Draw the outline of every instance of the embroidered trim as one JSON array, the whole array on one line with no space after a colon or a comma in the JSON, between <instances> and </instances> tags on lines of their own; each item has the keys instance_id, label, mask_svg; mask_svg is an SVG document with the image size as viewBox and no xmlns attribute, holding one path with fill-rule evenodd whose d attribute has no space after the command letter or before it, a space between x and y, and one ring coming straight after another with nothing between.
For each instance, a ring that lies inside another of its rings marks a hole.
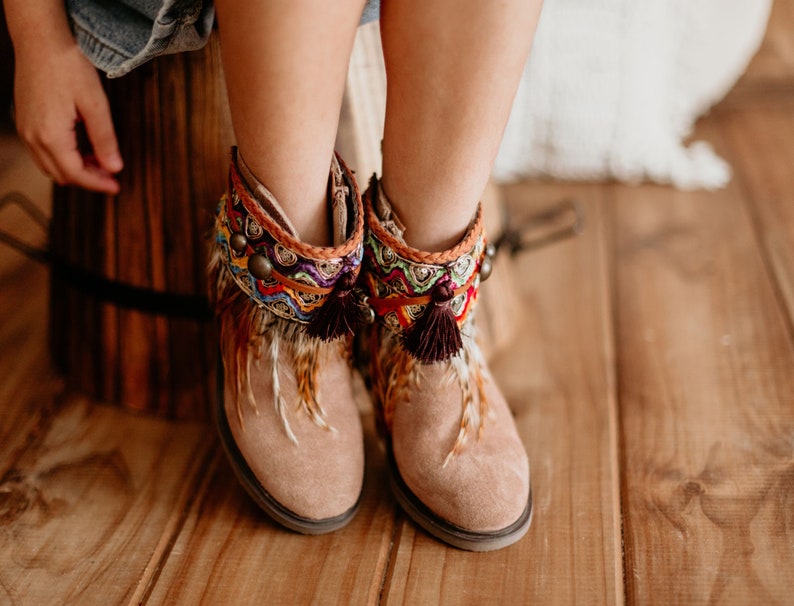
<instances>
[{"instance_id":1,"label":"embroidered trim","mask_svg":"<svg viewBox=\"0 0 794 606\"><path fill-rule=\"evenodd\" d=\"M341 171L332 177L347 184L347 221L344 232L352 232L347 240L339 247L316 247L300 242L271 218L248 191L241 179L233 150L230 170L229 191L221 200L216 215L216 232L210 244L209 282L211 300L219 320L225 377L236 405L238 419L243 429L243 407L247 405L257 413L257 399L270 397L289 439L297 445L297 439L287 418L294 405L320 427L334 432L318 399L317 377L322 357L329 347L338 347L341 355L347 355L351 341L349 323L333 322L332 330L316 334L317 325L334 319L334 311L346 313L349 306L342 304L361 268L363 253L363 216L360 194L353 175L338 156ZM272 386L271 394L254 394L251 385L252 361L267 357ZM297 394L296 403L286 402L281 387L280 369L284 356L290 358ZM267 272L266 278L256 278L248 269L252 257L261 264L257 273ZM331 344L323 343L338 336L347 336Z\"/></svg>"},{"instance_id":2,"label":"embroidered trim","mask_svg":"<svg viewBox=\"0 0 794 606\"><path fill-rule=\"evenodd\" d=\"M364 200L367 229L365 236L364 262L366 267L364 282L369 297L368 302L382 323L392 331L402 333L424 315L427 307L432 301L432 291L438 284L446 284L453 291L449 304L458 327L462 327L477 298L480 280L479 273L486 256L486 246L480 208L477 213L474 223L460 244L448 251L441 253L426 253L410 248L383 229L374 212L371 197L376 189L371 186Z\"/></svg>"},{"instance_id":3,"label":"embroidered trim","mask_svg":"<svg viewBox=\"0 0 794 606\"><path fill-rule=\"evenodd\" d=\"M307 325L332 292L336 283L347 273L357 278L363 257L363 218L360 209L360 195L347 167L339 160L348 182L353 200L348 206L353 213L353 232L346 242L338 247L316 247L300 242L271 219L245 188L233 158L230 169L229 194L222 198L217 210L217 227L216 242L224 250L224 260L239 287L257 304L263 306L279 317ZM258 272L261 277L255 277L249 267L251 258L257 256L267 260L266 269Z\"/></svg>"}]
</instances>

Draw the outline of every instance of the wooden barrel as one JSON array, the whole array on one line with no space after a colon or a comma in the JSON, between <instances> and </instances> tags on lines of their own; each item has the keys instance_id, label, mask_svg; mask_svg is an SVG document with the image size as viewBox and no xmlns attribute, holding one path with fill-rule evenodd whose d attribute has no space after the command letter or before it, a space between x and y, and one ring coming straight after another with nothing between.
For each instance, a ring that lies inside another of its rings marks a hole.
<instances>
[{"instance_id":1,"label":"wooden barrel","mask_svg":"<svg viewBox=\"0 0 794 606\"><path fill-rule=\"evenodd\" d=\"M233 135L224 84L216 36L203 51L160 57L120 79L107 81L107 90L126 168L120 175L121 193L114 198L70 187L55 187L51 239L53 266L51 285L51 341L53 356L71 385L98 399L179 419L206 419L212 399L216 350L212 323L206 307L206 243L214 208L224 190Z\"/></svg>"}]
</instances>

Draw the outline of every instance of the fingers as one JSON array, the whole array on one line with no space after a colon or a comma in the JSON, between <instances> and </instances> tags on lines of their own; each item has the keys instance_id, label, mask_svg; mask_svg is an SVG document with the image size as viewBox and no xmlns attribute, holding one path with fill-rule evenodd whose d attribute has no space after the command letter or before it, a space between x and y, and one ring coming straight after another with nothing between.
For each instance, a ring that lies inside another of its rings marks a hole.
<instances>
[{"instance_id":1,"label":"fingers","mask_svg":"<svg viewBox=\"0 0 794 606\"><path fill-rule=\"evenodd\" d=\"M123 162L119 152L117 140L112 120L109 104L105 95L93 95L88 101L78 104L77 110L83 119L85 129L92 147L98 167L109 173L116 173L122 170Z\"/></svg>"},{"instance_id":2,"label":"fingers","mask_svg":"<svg viewBox=\"0 0 794 606\"><path fill-rule=\"evenodd\" d=\"M63 179L62 184L66 183L76 185L87 189L116 195L120 189L119 183L110 172L93 162L91 157L83 157L76 148L71 153L62 153L58 159L56 166Z\"/></svg>"},{"instance_id":3,"label":"fingers","mask_svg":"<svg viewBox=\"0 0 794 606\"><path fill-rule=\"evenodd\" d=\"M74 185L91 190L116 195L119 191L120 187L118 182L111 173L93 162L90 156L84 157L79 151L73 130L54 140L28 142L38 165L60 185Z\"/></svg>"},{"instance_id":4,"label":"fingers","mask_svg":"<svg viewBox=\"0 0 794 606\"><path fill-rule=\"evenodd\" d=\"M30 149L39 167L61 185L70 184L110 194L118 194L119 184L112 174L121 170L123 166L112 121L109 105L96 70L75 45L70 51L51 56L44 65L34 57L21 56L15 79L15 94L18 132Z\"/></svg>"}]
</instances>

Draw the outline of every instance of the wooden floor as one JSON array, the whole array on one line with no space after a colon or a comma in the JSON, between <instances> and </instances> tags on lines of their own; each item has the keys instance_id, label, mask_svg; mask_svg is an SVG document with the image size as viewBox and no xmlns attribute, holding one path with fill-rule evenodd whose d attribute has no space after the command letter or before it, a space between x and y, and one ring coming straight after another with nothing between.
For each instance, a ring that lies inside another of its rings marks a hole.
<instances>
[{"instance_id":1,"label":"wooden floor","mask_svg":"<svg viewBox=\"0 0 794 606\"><path fill-rule=\"evenodd\" d=\"M522 305L515 344L495 357L494 370L512 405L532 463L536 508L532 529L524 540L502 551L477 555L445 547L408 523L388 493L371 414L366 415L369 463L362 511L347 529L312 539L281 530L259 513L233 479L210 426L162 421L97 404L67 390L47 359L47 270L2 247L0 253L0 604L438 604L794 604L794 79L794 1L778 2L764 47L735 91L699 125L697 136L709 140L734 168L733 182L723 191L685 193L665 187L606 184L522 184L505 190L516 213L530 213L568 195L579 199L588 217L582 236L520 257ZM47 188L13 139L6 135L0 148L0 192L21 189L37 200L47 200ZM39 238L22 217L5 210L0 225Z\"/></svg>"}]
</instances>

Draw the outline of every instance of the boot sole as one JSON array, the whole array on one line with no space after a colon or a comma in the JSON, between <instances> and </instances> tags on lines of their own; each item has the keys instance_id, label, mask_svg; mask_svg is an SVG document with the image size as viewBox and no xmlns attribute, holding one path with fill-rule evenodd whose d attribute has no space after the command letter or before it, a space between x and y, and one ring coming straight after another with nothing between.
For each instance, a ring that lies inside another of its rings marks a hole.
<instances>
[{"instance_id":1,"label":"boot sole","mask_svg":"<svg viewBox=\"0 0 794 606\"><path fill-rule=\"evenodd\" d=\"M263 511L275 521L288 529L302 534L313 535L325 534L342 528L350 522L357 512L361 503L363 488L355 504L348 510L338 516L317 520L301 516L291 511L270 495L258 480L246 462L235 442L226 415L224 397L224 375L222 362L219 357L218 363L216 393L216 424L224 450L236 476L249 495Z\"/></svg>"},{"instance_id":2,"label":"boot sole","mask_svg":"<svg viewBox=\"0 0 794 606\"><path fill-rule=\"evenodd\" d=\"M450 545L464 550L480 552L496 550L506 547L520 540L527 532L531 523L533 511L532 491L531 486L526 507L519 518L510 526L496 531L478 532L459 527L438 516L431 510L411 491L402 478L390 447L387 447L388 457L388 473L391 490L402 509L417 524L431 535Z\"/></svg>"}]
</instances>

